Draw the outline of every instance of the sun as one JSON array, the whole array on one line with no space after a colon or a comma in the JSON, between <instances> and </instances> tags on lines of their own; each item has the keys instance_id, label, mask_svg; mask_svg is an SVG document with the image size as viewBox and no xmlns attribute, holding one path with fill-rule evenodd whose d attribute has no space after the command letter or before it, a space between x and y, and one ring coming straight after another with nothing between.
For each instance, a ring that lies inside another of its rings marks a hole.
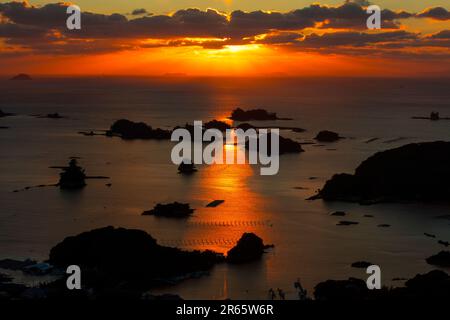
<instances>
[{"instance_id":1,"label":"sun","mask_svg":"<svg viewBox=\"0 0 450 320\"><path fill-rule=\"evenodd\" d=\"M260 49L260 46L255 44L251 44L247 45L228 45L224 46L223 51L227 51L231 53L236 53L246 51L255 50Z\"/></svg>"}]
</instances>

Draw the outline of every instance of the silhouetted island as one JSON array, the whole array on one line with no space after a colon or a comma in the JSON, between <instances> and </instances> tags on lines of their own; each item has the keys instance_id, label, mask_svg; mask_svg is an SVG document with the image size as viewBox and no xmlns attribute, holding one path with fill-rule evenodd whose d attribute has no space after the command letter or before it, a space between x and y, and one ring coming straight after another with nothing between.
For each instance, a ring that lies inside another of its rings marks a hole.
<instances>
[{"instance_id":1,"label":"silhouetted island","mask_svg":"<svg viewBox=\"0 0 450 320\"><path fill-rule=\"evenodd\" d=\"M227 262L235 264L248 262L260 259L266 248L271 247L264 245L263 240L259 237L253 233L244 233L234 247L228 251L226 258Z\"/></svg>"},{"instance_id":2,"label":"silhouetted island","mask_svg":"<svg viewBox=\"0 0 450 320\"><path fill-rule=\"evenodd\" d=\"M316 285L314 291L314 296L317 301L339 302L370 301L421 301L444 301L450 299L450 276L445 272L438 270L434 270L424 274L418 274L413 278L406 281L404 287L400 287L390 288L384 287L379 290L369 290L365 281L360 279L350 278L347 280L327 280Z\"/></svg>"},{"instance_id":3,"label":"silhouetted island","mask_svg":"<svg viewBox=\"0 0 450 320\"><path fill-rule=\"evenodd\" d=\"M356 169L354 175L344 173L334 175L315 196L309 199L321 199L333 201L341 201L358 202L366 204L385 202L419 201L424 202L450 202L450 189L447 184L450 179L450 142L436 142L416 143L377 153L361 163Z\"/></svg>"},{"instance_id":4,"label":"silhouetted island","mask_svg":"<svg viewBox=\"0 0 450 320\"><path fill-rule=\"evenodd\" d=\"M54 119L59 119L64 118L63 116L56 112L55 113L51 113L46 115L45 118Z\"/></svg>"},{"instance_id":5,"label":"silhouetted island","mask_svg":"<svg viewBox=\"0 0 450 320\"><path fill-rule=\"evenodd\" d=\"M271 113L264 109L260 109L244 110L240 108L235 108L237 109L233 110L231 116L229 117L231 120L238 121L246 121L257 120L261 121L266 120L292 120L289 118L278 118L276 113Z\"/></svg>"},{"instance_id":6,"label":"silhouetted island","mask_svg":"<svg viewBox=\"0 0 450 320\"><path fill-rule=\"evenodd\" d=\"M241 129L245 131L249 129L256 129L254 130L263 129L270 129L269 127L255 126L246 122L238 124L235 128L237 129ZM277 125L277 129L282 130L289 130L293 132L298 133L305 132L306 130L302 128L298 127L278 126Z\"/></svg>"},{"instance_id":7,"label":"silhouetted island","mask_svg":"<svg viewBox=\"0 0 450 320\"><path fill-rule=\"evenodd\" d=\"M156 140L171 139L171 130L166 130L158 128L154 129L150 126L142 122L134 122L126 119L122 119L115 122L106 133L107 136L119 136L124 139L158 139Z\"/></svg>"},{"instance_id":8,"label":"silhouetted island","mask_svg":"<svg viewBox=\"0 0 450 320\"><path fill-rule=\"evenodd\" d=\"M3 112L1 109L0 111L0 117L5 117L15 115L13 113L9 113Z\"/></svg>"},{"instance_id":9,"label":"silhouetted island","mask_svg":"<svg viewBox=\"0 0 450 320\"><path fill-rule=\"evenodd\" d=\"M425 117L417 116L412 117L412 119L427 120L437 121L440 120L450 120L450 117L441 117L439 113L440 112L431 112L429 117Z\"/></svg>"},{"instance_id":10,"label":"silhouetted island","mask_svg":"<svg viewBox=\"0 0 450 320\"><path fill-rule=\"evenodd\" d=\"M207 271L217 263L224 260L223 255L210 251L185 251L175 248L160 246L154 238L144 231L131 229L108 227L97 229L66 238L50 250L49 262L56 267L65 269L69 265L77 264L83 271L83 288L94 290L97 295L116 292L120 290L142 294L142 292L155 285L163 283L170 283L174 278L201 271ZM62 291L68 291L64 287Z\"/></svg>"},{"instance_id":11,"label":"silhouetted island","mask_svg":"<svg viewBox=\"0 0 450 320\"><path fill-rule=\"evenodd\" d=\"M174 203L162 204L158 203L153 209L143 212L142 215L152 215L161 217L176 218L185 218L190 216L195 210L189 207L191 206L187 203L172 202Z\"/></svg>"},{"instance_id":12,"label":"silhouetted island","mask_svg":"<svg viewBox=\"0 0 450 320\"><path fill-rule=\"evenodd\" d=\"M24 73L21 73L11 78L10 80L32 80L32 79L29 75Z\"/></svg>"},{"instance_id":13,"label":"silhouetted island","mask_svg":"<svg viewBox=\"0 0 450 320\"><path fill-rule=\"evenodd\" d=\"M83 169L77 165L77 159L71 159L68 167L62 168L63 172L60 175L60 179L58 184L61 189L77 189L82 188L86 185L85 181L86 177L85 173Z\"/></svg>"},{"instance_id":14,"label":"silhouetted island","mask_svg":"<svg viewBox=\"0 0 450 320\"><path fill-rule=\"evenodd\" d=\"M216 120L214 119L204 124L204 128L205 130L210 129L217 129L223 132L232 127L228 124L222 121Z\"/></svg>"},{"instance_id":15,"label":"silhouetted island","mask_svg":"<svg viewBox=\"0 0 450 320\"><path fill-rule=\"evenodd\" d=\"M180 174L189 175L197 171L197 170L194 164L187 161L183 161L178 167L178 171Z\"/></svg>"},{"instance_id":16,"label":"silhouetted island","mask_svg":"<svg viewBox=\"0 0 450 320\"><path fill-rule=\"evenodd\" d=\"M325 131L321 131L316 135L315 139L318 141L323 142L334 142L339 140L343 138L341 137L340 137L338 133L330 131L324 130Z\"/></svg>"},{"instance_id":17,"label":"silhouetted island","mask_svg":"<svg viewBox=\"0 0 450 320\"><path fill-rule=\"evenodd\" d=\"M304 150L299 142L293 140L289 138L281 137L283 136L279 135L279 153L280 155L290 153L299 153L304 152ZM267 139L268 153L271 154L271 138L270 136L265 139ZM248 139L246 142L246 149L250 149L251 143ZM256 151L258 151L258 144L259 146L258 140L256 144L257 146ZM268 134L273 134L275 135L277 133L270 133ZM257 138L252 138L255 139L259 139L259 137Z\"/></svg>"},{"instance_id":18,"label":"silhouetted island","mask_svg":"<svg viewBox=\"0 0 450 320\"><path fill-rule=\"evenodd\" d=\"M235 128L237 129L241 129L245 131L251 129L255 129L255 130L258 128L248 123L242 123L240 124Z\"/></svg>"},{"instance_id":19,"label":"silhouetted island","mask_svg":"<svg viewBox=\"0 0 450 320\"><path fill-rule=\"evenodd\" d=\"M340 226L345 226L356 225L360 223L358 222L352 221L342 220L344 221L340 221L335 225Z\"/></svg>"},{"instance_id":20,"label":"silhouetted island","mask_svg":"<svg viewBox=\"0 0 450 320\"><path fill-rule=\"evenodd\" d=\"M431 256L426 259L426 262L429 264L438 266L443 267L450 267L450 252L448 251L440 251L438 254Z\"/></svg>"}]
</instances>

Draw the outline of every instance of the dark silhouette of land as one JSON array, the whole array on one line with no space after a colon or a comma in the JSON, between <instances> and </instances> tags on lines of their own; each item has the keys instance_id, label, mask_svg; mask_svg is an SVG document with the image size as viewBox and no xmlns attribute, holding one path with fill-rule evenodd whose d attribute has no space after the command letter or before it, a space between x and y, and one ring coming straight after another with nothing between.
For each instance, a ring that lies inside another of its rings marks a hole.
<instances>
[{"instance_id":1,"label":"dark silhouette of land","mask_svg":"<svg viewBox=\"0 0 450 320\"><path fill-rule=\"evenodd\" d=\"M237 243L233 248L228 251L227 256L227 262L235 264L243 263L252 261L260 259L263 254L265 249L272 246L264 245L264 244L262 239L253 233L244 233Z\"/></svg>"},{"instance_id":2,"label":"dark silhouette of land","mask_svg":"<svg viewBox=\"0 0 450 320\"><path fill-rule=\"evenodd\" d=\"M0 108L0 118L3 117L12 116L15 114L11 113L3 112Z\"/></svg>"},{"instance_id":3,"label":"dark silhouette of land","mask_svg":"<svg viewBox=\"0 0 450 320\"><path fill-rule=\"evenodd\" d=\"M366 204L381 202L410 202L414 201L429 202L450 202L450 189L447 184L450 179L450 142L436 142L416 143L377 153L361 163L356 169L354 175L344 173L334 175L315 196L309 199L321 199L333 201L341 201L358 202Z\"/></svg>"},{"instance_id":4,"label":"dark silhouette of land","mask_svg":"<svg viewBox=\"0 0 450 320\"><path fill-rule=\"evenodd\" d=\"M142 122L134 122L126 119L122 119L115 122L106 133L107 136L118 136L124 139L152 139L161 140L170 139L171 135L171 130L165 130L158 128L154 129L150 126Z\"/></svg>"},{"instance_id":5,"label":"dark silhouette of land","mask_svg":"<svg viewBox=\"0 0 450 320\"><path fill-rule=\"evenodd\" d=\"M175 218L186 218L192 215L195 210L189 207L191 206L187 203L172 202L174 203L162 204L158 203L153 209L143 212L142 215L152 215L160 217Z\"/></svg>"},{"instance_id":6,"label":"dark silhouette of land","mask_svg":"<svg viewBox=\"0 0 450 320\"><path fill-rule=\"evenodd\" d=\"M278 135L279 145L279 153L280 155L290 153L299 153L304 152L304 150L299 142L293 140L289 138L281 137L283 136ZM275 135L277 134L273 132L269 132L271 133L266 134L267 147L267 151L270 155L271 153L271 140L272 140L270 135ZM247 139L246 144L246 148L252 151L251 146L251 141ZM255 151L258 151L259 141L256 141L256 146L257 146ZM255 138L249 138L258 140L261 138L259 137Z\"/></svg>"},{"instance_id":7,"label":"dark silhouette of land","mask_svg":"<svg viewBox=\"0 0 450 320\"><path fill-rule=\"evenodd\" d=\"M188 175L192 174L197 171L197 170L194 164L187 161L182 161L182 162L178 167L178 172L181 174Z\"/></svg>"},{"instance_id":8,"label":"dark silhouette of land","mask_svg":"<svg viewBox=\"0 0 450 320\"><path fill-rule=\"evenodd\" d=\"M63 172L60 173L60 179L58 184L61 189L78 189L82 188L86 185L85 181L86 177L84 169L77 165L77 159L71 159L68 167L62 168Z\"/></svg>"},{"instance_id":9,"label":"dark silhouette of land","mask_svg":"<svg viewBox=\"0 0 450 320\"><path fill-rule=\"evenodd\" d=\"M434 121L443 120L450 120L450 117L441 117L439 113L440 112L431 112L429 117L424 117L416 116L412 117L412 119L425 120L430 120Z\"/></svg>"},{"instance_id":10,"label":"dark silhouette of land","mask_svg":"<svg viewBox=\"0 0 450 320\"><path fill-rule=\"evenodd\" d=\"M55 281L31 288L21 284L13 283L9 276L0 273L0 300L21 299L86 299L93 300L105 298L141 299L149 288L162 284L172 284L189 277L202 275L216 264L226 261L235 264L248 262L260 259L266 249L271 246L264 245L262 239L253 233L244 233L236 245L228 253L227 257L212 251L187 251L158 245L156 240L145 231L111 227L111 226L86 232L66 238L51 249L47 262L64 276L67 266L75 264L81 267L83 274L83 286L81 290L67 290L65 276ZM443 300L450 298L450 276L442 271L434 270L422 275L419 274L405 282L405 287L389 288L384 287L380 290L369 290L364 280L352 278L345 280L328 280L318 283L314 290L315 301L336 301L340 302L365 301ZM13 270L23 270L37 262L30 260L20 261L8 259L0 261L0 267ZM352 263L352 267L365 268L371 263L363 261ZM285 291L278 290L281 300ZM449 257L450 252L438 255ZM176 296L170 295L169 299L180 298ZM148 299L165 299L157 296ZM308 299L305 295L302 300Z\"/></svg>"},{"instance_id":11,"label":"dark silhouette of land","mask_svg":"<svg viewBox=\"0 0 450 320\"><path fill-rule=\"evenodd\" d=\"M260 121L269 120L293 120L289 118L279 118L276 113L271 113L264 109L258 109L244 110L240 108L235 108L237 109L233 110L231 116L229 117L231 120L238 121L247 121L256 120Z\"/></svg>"},{"instance_id":12,"label":"dark silhouette of land","mask_svg":"<svg viewBox=\"0 0 450 320\"><path fill-rule=\"evenodd\" d=\"M439 253L431 256L426 259L426 262L429 264L438 266L443 267L450 267L450 252L448 251L440 251Z\"/></svg>"},{"instance_id":13,"label":"dark silhouette of land","mask_svg":"<svg viewBox=\"0 0 450 320\"><path fill-rule=\"evenodd\" d=\"M325 131L321 131L316 135L315 139L320 142L334 142L344 138L342 137L340 137L338 133L331 131L323 130Z\"/></svg>"}]
</instances>

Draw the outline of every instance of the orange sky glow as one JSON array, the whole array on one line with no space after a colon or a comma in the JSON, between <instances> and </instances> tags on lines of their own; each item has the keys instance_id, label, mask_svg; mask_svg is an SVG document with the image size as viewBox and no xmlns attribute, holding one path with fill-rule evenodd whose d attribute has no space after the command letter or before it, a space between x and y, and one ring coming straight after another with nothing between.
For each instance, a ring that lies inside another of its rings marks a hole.
<instances>
[{"instance_id":1,"label":"orange sky glow","mask_svg":"<svg viewBox=\"0 0 450 320\"><path fill-rule=\"evenodd\" d=\"M347 16L313 21L311 25L303 25L302 20L310 18L304 14L296 21L288 11L277 16L264 12L258 15L242 12L241 16L212 10L207 12L199 9L159 16L170 21L169 27L175 26L173 31L146 29L138 30L133 20L145 23L153 23L154 16L120 18L120 23L130 28L130 33L106 35L100 32L96 33L97 25L83 25L82 34L68 33L57 24L28 21L18 15L31 10L45 16L44 5L25 4L21 7L2 0L0 4L0 74L7 75L21 72L44 75L128 75L251 76L406 76L419 75L432 76L446 74L450 71L450 13L446 16L446 11L431 11L406 18L402 17L387 21L387 28L371 31L364 28L365 21L355 17L346 22ZM347 8L343 3L330 8L342 11ZM280 19L281 23L275 21L273 26L267 23L268 18ZM208 30L216 28L216 22L211 19L217 19L218 32ZM118 26L115 21L111 28ZM27 37L25 31L31 32ZM302 24L299 28L296 23Z\"/></svg>"}]
</instances>

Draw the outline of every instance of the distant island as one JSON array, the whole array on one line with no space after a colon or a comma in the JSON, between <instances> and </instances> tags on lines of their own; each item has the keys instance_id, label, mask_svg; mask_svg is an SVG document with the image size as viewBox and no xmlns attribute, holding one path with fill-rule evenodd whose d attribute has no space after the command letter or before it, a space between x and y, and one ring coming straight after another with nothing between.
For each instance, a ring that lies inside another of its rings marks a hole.
<instances>
[{"instance_id":1,"label":"distant island","mask_svg":"<svg viewBox=\"0 0 450 320\"><path fill-rule=\"evenodd\" d=\"M435 142L415 143L377 153L361 163L356 169L354 174L337 174L332 177L317 194L309 199L322 199L328 201L339 201L358 202L366 204L385 202L447 202L450 198L450 190L447 185L450 178L450 170L448 164L450 160L450 142L437 141Z\"/></svg>"},{"instance_id":2,"label":"distant island","mask_svg":"<svg viewBox=\"0 0 450 320\"><path fill-rule=\"evenodd\" d=\"M231 116L228 118L235 121L246 121L257 120L261 121L268 120L293 120L290 118L279 118L276 113L268 112L267 110L263 109L244 110L240 108L235 108L237 109L233 110Z\"/></svg>"},{"instance_id":3,"label":"distant island","mask_svg":"<svg viewBox=\"0 0 450 320\"><path fill-rule=\"evenodd\" d=\"M24 73L21 73L11 78L10 80L32 80L32 79L29 75Z\"/></svg>"}]
</instances>

